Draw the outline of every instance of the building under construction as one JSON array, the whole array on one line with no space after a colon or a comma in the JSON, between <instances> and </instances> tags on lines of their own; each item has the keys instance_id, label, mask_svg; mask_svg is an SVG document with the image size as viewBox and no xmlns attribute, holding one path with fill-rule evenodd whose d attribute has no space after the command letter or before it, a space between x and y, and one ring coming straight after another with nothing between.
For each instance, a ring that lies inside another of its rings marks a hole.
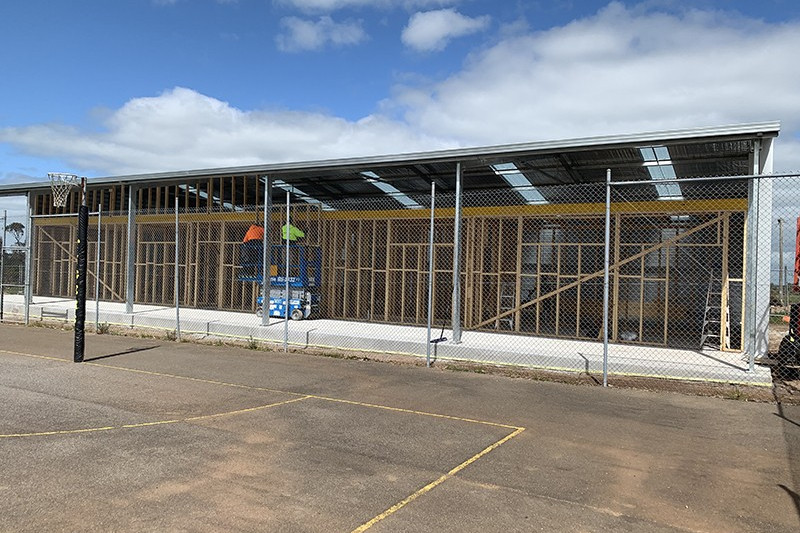
<instances>
[{"instance_id":1,"label":"building under construction","mask_svg":"<svg viewBox=\"0 0 800 533\"><path fill-rule=\"evenodd\" d=\"M543 337L595 340L603 338L605 243L610 243L608 261L609 340L681 348L700 348L763 353L768 312L769 287L771 188L751 177L772 172L772 145L779 132L778 122L361 158L89 178L87 202L93 212L90 235L101 217L101 232L89 241L89 298L130 303L172 305L177 267L182 307L254 312L261 287L243 275L243 239L250 225L266 226L268 243L282 244L281 228L289 223L303 231L302 245L320 250L320 318L422 326L428 319L428 282L431 269L433 325L455 331L482 330ZM48 183L2 186L0 195L27 194L32 216L30 289L35 296L74 296L76 218L80 192L74 188L65 208L54 208ZM175 252L175 205L180 213L178 257ZM282 259L270 252L270 264L279 267ZM100 290L93 295L95 276ZM104 243L97 256L96 241Z\"/></svg>"}]
</instances>

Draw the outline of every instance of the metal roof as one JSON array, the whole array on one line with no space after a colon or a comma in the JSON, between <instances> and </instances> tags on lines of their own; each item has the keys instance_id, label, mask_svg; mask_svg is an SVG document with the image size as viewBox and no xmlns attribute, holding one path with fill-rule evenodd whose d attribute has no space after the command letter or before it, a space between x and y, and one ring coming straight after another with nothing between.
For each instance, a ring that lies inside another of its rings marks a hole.
<instances>
[{"instance_id":1,"label":"metal roof","mask_svg":"<svg viewBox=\"0 0 800 533\"><path fill-rule=\"evenodd\" d=\"M301 189L305 195L323 202L348 203L349 198L385 197L387 189L396 189L400 195L424 195L429 192L431 181L437 181L437 191L446 193L454 189L456 163L462 164L465 189L496 189L510 191L515 189L493 166L513 164L532 187L540 187L605 182L606 169L612 169L614 181L651 181L641 148L660 146L667 147L671 168L678 177L749 175L752 171L750 160L755 139L777 137L781 123L775 121L725 126L548 141L377 156L230 167L89 178L91 189L120 184L148 186L165 185L225 176L271 176ZM0 186L0 196L17 195L31 191L49 191L49 181ZM378 187L365 176L365 172L374 175L391 187Z\"/></svg>"}]
</instances>

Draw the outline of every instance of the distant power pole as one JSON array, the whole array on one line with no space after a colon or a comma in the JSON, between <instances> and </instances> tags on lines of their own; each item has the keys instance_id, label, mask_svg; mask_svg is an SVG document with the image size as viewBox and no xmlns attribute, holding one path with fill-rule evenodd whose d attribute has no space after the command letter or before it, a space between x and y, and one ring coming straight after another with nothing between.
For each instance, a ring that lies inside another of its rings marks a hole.
<instances>
[{"instance_id":1,"label":"distant power pole","mask_svg":"<svg viewBox=\"0 0 800 533\"><path fill-rule=\"evenodd\" d=\"M779 236L779 291L780 305L785 306L784 295L784 287L785 283L784 276L784 267L783 250L784 246L783 233L783 221L781 217L776 221L778 222Z\"/></svg>"}]
</instances>

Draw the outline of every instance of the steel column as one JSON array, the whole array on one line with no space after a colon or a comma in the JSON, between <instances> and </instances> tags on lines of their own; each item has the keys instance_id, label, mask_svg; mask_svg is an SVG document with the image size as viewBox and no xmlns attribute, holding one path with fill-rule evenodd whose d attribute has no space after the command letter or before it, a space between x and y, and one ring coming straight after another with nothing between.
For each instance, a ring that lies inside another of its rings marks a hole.
<instances>
[{"instance_id":1,"label":"steel column","mask_svg":"<svg viewBox=\"0 0 800 533\"><path fill-rule=\"evenodd\" d=\"M452 320L452 343L457 344L461 342L461 286L460 282L461 262L461 244L462 222L462 168L459 161L456 165L455 198L454 231L453 276L452 310L451 308Z\"/></svg>"},{"instance_id":2,"label":"steel column","mask_svg":"<svg viewBox=\"0 0 800 533\"><path fill-rule=\"evenodd\" d=\"M749 285L745 308L747 316L744 322L750 330L745 338L745 350L748 355L748 366L750 371L755 371L755 358L765 355L768 351L769 306L771 281L772 179L758 177L759 174L772 173L772 139L756 139L754 143L752 163L753 173L757 176L750 182L747 218L747 270L746 281Z\"/></svg>"}]
</instances>

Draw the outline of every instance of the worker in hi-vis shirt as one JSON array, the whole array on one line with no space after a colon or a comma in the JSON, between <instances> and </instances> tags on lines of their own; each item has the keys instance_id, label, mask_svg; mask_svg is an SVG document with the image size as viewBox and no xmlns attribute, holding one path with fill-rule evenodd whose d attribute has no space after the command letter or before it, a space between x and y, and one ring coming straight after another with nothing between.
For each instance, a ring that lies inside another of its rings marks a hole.
<instances>
[{"instance_id":1,"label":"worker in hi-vis shirt","mask_svg":"<svg viewBox=\"0 0 800 533\"><path fill-rule=\"evenodd\" d=\"M295 241L301 238L305 237L304 232L298 228L290 224L282 226L282 239L287 239L291 241Z\"/></svg>"}]
</instances>

